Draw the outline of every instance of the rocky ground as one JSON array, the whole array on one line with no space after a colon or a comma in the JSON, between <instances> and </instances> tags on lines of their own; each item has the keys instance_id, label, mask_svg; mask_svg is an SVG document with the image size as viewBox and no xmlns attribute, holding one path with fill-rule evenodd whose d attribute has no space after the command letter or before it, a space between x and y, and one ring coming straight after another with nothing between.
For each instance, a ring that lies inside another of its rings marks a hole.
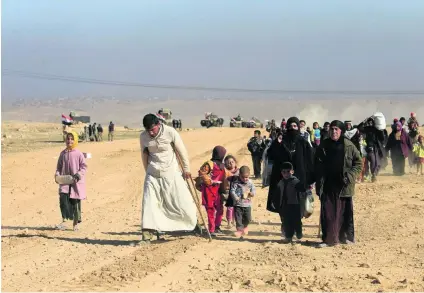
<instances>
[{"instance_id":1,"label":"rocky ground","mask_svg":"<svg viewBox=\"0 0 424 293\"><path fill-rule=\"evenodd\" d=\"M267 189L260 189L260 181L255 181L258 193L253 206L254 222L251 226L249 235L242 241L235 239L229 229L212 241L193 235L167 235L164 241L154 242L149 246L134 245L140 238L141 197L144 175L141 165L138 139L127 139L110 142L81 144L80 149L94 156L88 162L88 198L83 204L83 223L80 231L57 231L52 228L61 221L57 191L53 176L58 156L63 145L45 143L44 148L31 150L31 143L25 152L2 152L2 291L375 291L424 291L424 220L424 178L411 174L401 177L393 177L390 166L381 175L376 183L365 183L358 186L354 202L356 238L356 245L321 249L316 248L318 228L319 202L313 215L304 221L304 239L298 244L281 244L279 216L265 211ZM237 157L240 165L252 163L245 145L253 130L246 129L212 128L183 132L182 136L190 155L192 170L197 170L203 160L209 159L213 146L220 144Z\"/></svg>"}]
</instances>

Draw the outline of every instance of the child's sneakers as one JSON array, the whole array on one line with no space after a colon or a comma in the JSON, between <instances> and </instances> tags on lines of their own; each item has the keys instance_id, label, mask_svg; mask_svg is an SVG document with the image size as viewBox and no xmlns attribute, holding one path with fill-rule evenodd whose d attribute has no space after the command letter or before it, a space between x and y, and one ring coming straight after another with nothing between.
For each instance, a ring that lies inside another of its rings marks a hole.
<instances>
[{"instance_id":1,"label":"child's sneakers","mask_svg":"<svg viewBox=\"0 0 424 293\"><path fill-rule=\"evenodd\" d=\"M56 226L56 229L61 230L66 230L66 226L64 222L61 223Z\"/></svg>"},{"instance_id":2,"label":"child's sneakers","mask_svg":"<svg viewBox=\"0 0 424 293\"><path fill-rule=\"evenodd\" d=\"M245 227L243 230L243 236L249 235L248 234L248 227Z\"/></svg>"},{"instance_id":3,"label":"child's sneakers","mask_svg":"<svg viewBox=\"0 0 424 293\"><path fill-rule=\"evenodd\" d=\"M239 230L235 232L234 235L235 237L240 238L242 237L243 233L243 232L241 229L239 232Z\"/></svg>"}]
</instances>

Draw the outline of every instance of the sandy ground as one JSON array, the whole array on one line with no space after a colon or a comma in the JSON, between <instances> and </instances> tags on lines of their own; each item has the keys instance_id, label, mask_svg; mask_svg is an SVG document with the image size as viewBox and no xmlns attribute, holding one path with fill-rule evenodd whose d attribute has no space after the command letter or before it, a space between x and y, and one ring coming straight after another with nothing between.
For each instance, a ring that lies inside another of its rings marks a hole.
<instances>
[{"instance_id":1,"label":"sandy ground","mask_svg":"<svg viewBox=\"0 0 424 293\"><path fill-rule=\"evenodd\" d=\"M317 241L319 207L317 207L312 217L304 221L304 238L300 244L281 244L279 216L265 211L267 190L258 187L253 210L254 223L250 226L250 233L243 242L233 238L229 230L210 243L204 238L191 235L168 235L164 242L154 242L149 246L133 246L140 237L141 198L144 175L141 164L138 140L128 139L112 142L80 144L80 149L94 156L88 162L87 184L89 197L83 204L83 222L81 231L56 231L52 227L60 222L59 199L53 177L58 155L64 146L57 144L46 144L46 148L16 153L2 152L2 291L283 291L424 291L424 223L422 219L424 212L424 178L409 174L403 177L392 177L390 167L381 174L377 183L365 183L358 186L354 202L357 245L322 249L313 247ZM211 149L217 144L223 145L239 159L239 165L252 163L245 145L253 130L245 129L214 128L183 132L182 137L189 151L193 171L197 170L201 162L210 158Z\"/></svg>"}]
</instances>

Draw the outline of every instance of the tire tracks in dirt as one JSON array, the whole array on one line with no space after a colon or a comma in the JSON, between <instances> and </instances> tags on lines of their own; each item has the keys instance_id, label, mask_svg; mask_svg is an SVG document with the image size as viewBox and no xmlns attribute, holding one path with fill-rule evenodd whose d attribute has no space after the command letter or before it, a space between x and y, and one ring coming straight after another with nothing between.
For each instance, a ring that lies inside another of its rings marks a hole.
<instances>
[{"instance_id":1,"label":"tire tracks in dirt","mask_svg":"<svg viewBox=\"0 0 424 293\"><path fill-rule=\"evenodd\" d=\"M91 290L120 291L124 287L134 284L144 284L146 277L153 274L162 268L172 265L181 254L186 255L191 255L191 251L195 250L199 246L211 246L207 239L186 234L181 236L167 236L167 241L163 242L153 242L150 246L134 248L137 249L129 255L123 257L116 263L109 264L86 274L81 277L78 283L65 288L72 291L76 290L93 291ZM228 153L239 153L240 141L246 141L250 137L243 134L243 136L220 144L227 148ZM209 159L212 149L193 156L191 160L192 166L194 161L199 166L203 160ZM238 158L241 163L247 160L244 158Z\"/></svg>"},{"instance_id":2,"label":"tire tracks in dirt","mask_svg":"<svg viewBox=\"0 0 424 293\"><path fill-rule=\"evenodd\" d=\"M12 290L35 290L35 288L54 290L62 290L65 284L80 284L84 286L83 277L79 283L79 276L96 270L100 267L112 267L127 256L132 254L136 248L129 245L140 237L139 232L139 227L141 212L141 193L144 176L141 166L139 152L135 151L138 142L126 142L115 146L83 145L86 149L92 148L92 152L96 159L89 161L89 172L88 176L89 200L83 203L83 229L77 233L66 231L57 231L39 228L36 223L27 229L22 228L22 219L18 216L10 217L3 221L2 231L8 236L2 238L4 250L2 257L4 265L3 289ZM212 148L215 144L214 140L205 140L197 136L195 132L183 133L183 138L188 146L192 167L198 167L200 160L209 159ZM213 129L207 133L216 138L231 151L235 150L240 145L240 141L247 141L250 131L234 131L228 135L220 129ZM58 210L57 203L50 200L43 199L43 204L51 209L46 218L57 218ZM59 278L50 278L60 266L60 271L75 271L75 267L79 268L76 273L71 275L61 274ZM193 238L172 241L171 245L177 245L170 251L179 251L181 245L176 242L183 241L192 242ZM25 216L30 219L34 219L34 210L25 210ZM110 187L105 184L108 180L113 180L117 183ZM47 167L42 173L48 174L53 172ZM101 160L109 154L114 154L106 160ZM157 255L165 253L161 248ZM55 194L51 191L49 186L46 191ZM33 199L37 204L40 199ZM126 153L121 157L120 152ZM95 149L101 148L100 152ZM28 280L23 282L19 279Z\"/></svg>"}]
</instances>

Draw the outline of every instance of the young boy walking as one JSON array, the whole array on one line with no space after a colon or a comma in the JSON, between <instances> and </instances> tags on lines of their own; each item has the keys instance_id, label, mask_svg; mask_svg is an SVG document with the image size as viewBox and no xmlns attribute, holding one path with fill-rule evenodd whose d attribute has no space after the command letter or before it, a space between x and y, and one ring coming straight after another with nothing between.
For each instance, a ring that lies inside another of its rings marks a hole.
<instances>
[{"instance_id":1,"label":"young boy walking","mask_svg":"<svg viewBox=\"0 0 424 293\"><path fill-rule=\"evenodd\" d=\"M243 236L248 235L248 226L251 221L251 213L252 199L255 195L255 187L253 183L249 178L250 174L250 169L246 166L242 166L239 171L239 176L235 178L231 184L230 191L230 196L233 202L236 221L236 228L237 230L234 235L239 238Z\"/></svg>"},{"instance_id":2,"label":"young boy walking","mask_svg":"<svg viewBox=\"0 0 424 293\"><path fill-rule=\"evenodd\" d=\"M278 191L280 195L279 200L280 212L279 212L282 223L285 240L284 238L285 243L291 243L294 235L296 232L296 236L299 240L303 237L302 228L302 222L301 222L303 210L301 207L301 193L306 192L306 190L301 182L294 175L293 165L289 162L282 163L282 170L281 172L282 178L278 185Z\"/></svg>"},{"instance_id":3,"label":"young boy walking","mask_svg":"<svg viewBox=\"0 0 424 293\"><path fill-rule=\"evenodd\" d=\"M66 136L66 149L61 152L58 161L55 176L64 175L71 175L73 178L73 183L67 185L59 184L59 196L60 208L62 216L62 222L56 226L58 230L66 230L65 221L68 220L73 220L73 230L78 231L78 226L81 221L81 200L86 199L85 174L87 167L83 153L76 149L78 142L78 135L74 132L69 132Z\"/></svg>"}]
</instances>

